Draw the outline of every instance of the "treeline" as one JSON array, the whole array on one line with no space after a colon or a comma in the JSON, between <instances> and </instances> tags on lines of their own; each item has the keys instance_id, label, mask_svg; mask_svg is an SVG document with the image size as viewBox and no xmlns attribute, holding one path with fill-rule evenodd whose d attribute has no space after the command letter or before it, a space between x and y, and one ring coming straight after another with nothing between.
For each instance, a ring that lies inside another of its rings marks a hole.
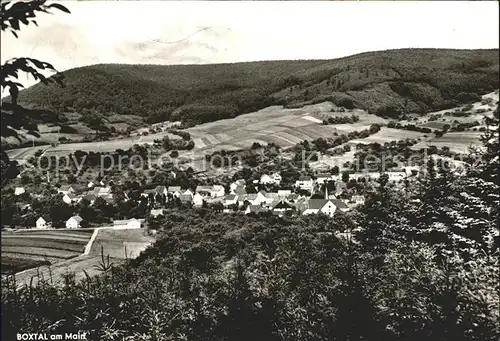
<instances>
[{"instance_id":1,"label":"treeline","mask_svg":"<svg viewBox=\"0 0 500 341\"><path fill-rule=\"evenodd\" d=\"M498 88L498 50L452 50L408 49L366 53L330 61L274 61L230 64L161 66L153 65L120 65L104 64L84 67L66 71L67 86L63 89L53 86L36 85L19 93L19 103L29 107L40 108L58 117L72 111L94 110L102 116L110 116L115 114L139 116L147 123L179 120L188 125L235 117L239 115L273 105L297 106L329 100L338 106L362 108L381 116L398 117L406 112L423 112L453 107L476 99L478 95ZM379 94L376 98L371 95L374 90Z\"/></svg>"}]
</instances>

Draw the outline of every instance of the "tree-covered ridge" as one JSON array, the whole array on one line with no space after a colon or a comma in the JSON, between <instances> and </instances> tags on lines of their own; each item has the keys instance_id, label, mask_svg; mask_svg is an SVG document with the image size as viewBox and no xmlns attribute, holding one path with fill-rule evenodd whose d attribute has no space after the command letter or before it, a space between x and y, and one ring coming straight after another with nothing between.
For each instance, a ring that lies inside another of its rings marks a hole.
<instances>
[{"instance_id":1,"label":"tree-covered ridge","mask_svg":"<svg viewBox=\"0 0 500 341\"><path fill-rule=\"evenodd\" d=\"M481 95L498 87L498 50L404 49L365 53L335 60L293 61L275 61L203 65L128 65L106 64L83 67L66 71L66 89L36 85L19 93L19 102L31 108L43 109L60 114L73 111L81 112L84 108L97 110L103 117L115 114L138 115L148 122L168 120L189 123L199 123L229 118L274 104L293 106L328 100L345 107L356 106L380 115L395 116L405 112L422 112L451 107L468 101L476 93Z\"/></svg>"}]
</instances>

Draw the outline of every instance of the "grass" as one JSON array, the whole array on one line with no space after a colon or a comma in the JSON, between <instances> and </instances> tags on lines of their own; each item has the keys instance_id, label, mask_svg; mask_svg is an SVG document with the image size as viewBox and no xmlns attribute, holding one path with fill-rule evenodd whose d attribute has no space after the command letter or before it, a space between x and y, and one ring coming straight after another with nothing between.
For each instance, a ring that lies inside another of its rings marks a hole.
<instances>
[{"instance_id":1,"label":"grass","mask_svg":"<svg viewBox=\"0 0 500 341\"><path fill-rule=\"evenodd\" d=\"M1 245L1 257L2 265L5 265L12 270L18 271L47 262L54 264L62 260L72 258L82 254L93 232L93 228L88 230L34 230L2 232Z\"/></svg>"}]
</instances>

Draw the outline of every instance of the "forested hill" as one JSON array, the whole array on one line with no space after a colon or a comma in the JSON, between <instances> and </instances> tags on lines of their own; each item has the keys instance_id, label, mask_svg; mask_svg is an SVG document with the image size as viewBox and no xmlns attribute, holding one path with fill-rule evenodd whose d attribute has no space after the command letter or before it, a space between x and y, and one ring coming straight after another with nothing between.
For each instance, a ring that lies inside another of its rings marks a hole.
<instances>
[{"instance_id":1,"label":"forested hill","mask_svg":"<svg viewBox=\"0 0 500 341\"><path fill-rule=\"evenodd\" d=\"M72 69L65 72L66 87L36 85L20 92L19 103L27 108L44 109L61 114L74 111L79 112L84 108L96 110L105 117L113 114L136 115L142 117L146 123L167 120L181 120L188 123L201 123L235 116L275 104L294 106L328 100L345 107L353 106L366 109L380 115L396 116L404 112L423 112L451 107L470 100L474 93L479 94L498 88L499 50L402 49L379 52L370 52L333 60L275 61L203 65L174 65L170 66L102 64Z\"/></svg>"}]
</instances>

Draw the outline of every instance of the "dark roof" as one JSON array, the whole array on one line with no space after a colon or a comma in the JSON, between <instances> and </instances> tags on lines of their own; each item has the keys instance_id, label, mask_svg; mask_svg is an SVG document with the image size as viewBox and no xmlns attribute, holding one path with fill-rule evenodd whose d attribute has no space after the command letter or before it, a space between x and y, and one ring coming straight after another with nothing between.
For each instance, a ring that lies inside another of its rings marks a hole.
<instances>
[{"instance_id":1,"label":"dark roof","mask_svg":"<svg viewBox=\"0 0 500 341\"><path fill-rule=\"evenodd\" d=\"M340 209L347 209L348 207L342 200L336 199L332 199L329 201L332 201L337 208Z\"/></svg>"},{"instance_id":2,"label":"dark roof","mask_svg":"<svg viewBox=\"0 0 500 341\"><path fill-rule=\"evenodd\" d=\"M183 201L187 201L191 202L192 200L192 196L188 194L181 194L179 197L180 200Z\"/></svg>"},{"instance_id":3,"label":"dark roof","mask_svg":"<svg viewBox=\"0 0 500 341\"><path fill-rule=\"evenodd\" d=\"M244 187L240 186L239 186L234 189L234 193L237 194L241 195L242 194L246 194L246 191Z\"/></svg>"},{"instance_id":4,"label":"dark roof","mask_svg":"<svg viewBox=\"0 0 500 341\"><path fill-rule=\"evenodd\" d=\"M309 199L307 202L307 208L310 209L320 209L330 200L324 199Z\"/></svg>"},{"instance_id":5,"label":"dark roof","mask_svg":"<svg viewBox=\"0 0 500 341\"><path fill-rule=\"evenodd\" d=\"M266 211L262 206L258 205L250 205L246 208L250 210L250 212L254 212L259 213L257 212L262 212Z\"/></svg>"},{"instance_id":6,"label":"dark roof","mask_svg":"<svg viewBox=\"0 0 500 341\"><path fill-rule=\"evenodd\" d=\"M293 208L293 206L289 203L283 200L277 202L273 205L272 206L273 209L282 209Z\"/></svg>"},{"instance_id":7,"label":"dark roof","mask_svg":"<svg viewBox=\"0 0 500 341\"><path fill-rule=\"evenodd\" d=\"M310 181L311 179L311 177L309 176L300 176L299 179L299 181Z\"/></svg>"}]
</instances>

